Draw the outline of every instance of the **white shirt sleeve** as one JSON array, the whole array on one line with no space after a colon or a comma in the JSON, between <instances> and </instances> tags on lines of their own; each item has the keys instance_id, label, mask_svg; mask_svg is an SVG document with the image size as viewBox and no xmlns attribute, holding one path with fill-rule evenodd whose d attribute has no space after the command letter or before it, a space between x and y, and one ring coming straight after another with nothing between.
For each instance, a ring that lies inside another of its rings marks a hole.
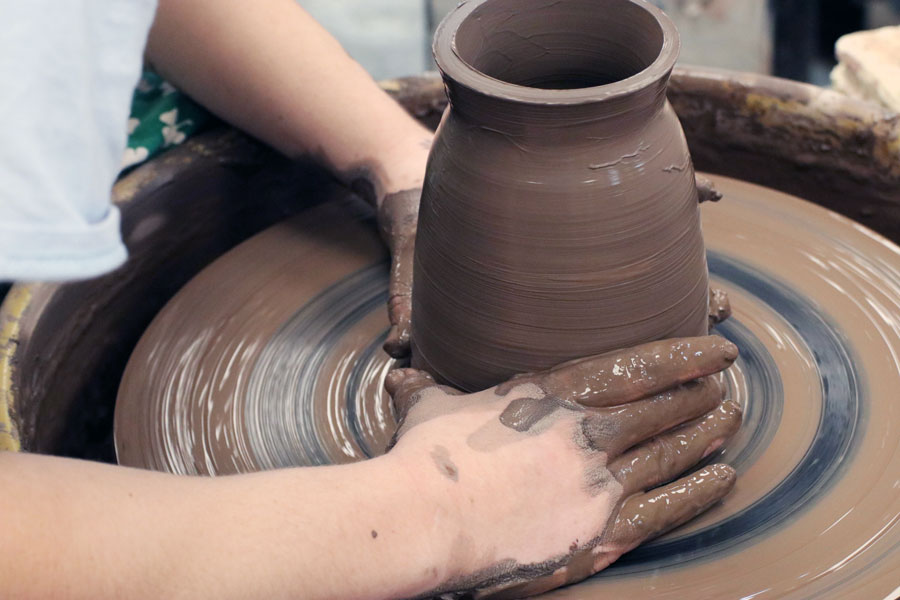
<instances>
[{"instance_id":1,"label":"white shirt sleeve","mask_svg":"<svg viewBox=\"0 0 900 600\"><path fill-rule=\"evenodd\" d=\"M125 261L127 254L121 238L119 210L111 204L111 188L119 171L127 139L127 126L132 94L142 70L143 52L156 7L156 0L0 0L0 280L54 280L87 278L113 270Z\"/></svg>"}]
</instances>

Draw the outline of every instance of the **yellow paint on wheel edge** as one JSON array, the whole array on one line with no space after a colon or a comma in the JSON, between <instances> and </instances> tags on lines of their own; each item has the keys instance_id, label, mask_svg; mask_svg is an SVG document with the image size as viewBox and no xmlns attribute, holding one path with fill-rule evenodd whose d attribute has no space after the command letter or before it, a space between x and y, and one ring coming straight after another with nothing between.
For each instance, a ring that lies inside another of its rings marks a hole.
<instances>
[{"instance_id":1,"label":"yellow paint on wheel edge","mask_svg":"<svg viewBox=\"0 0 900 600\"><path fill-rule=\"evenodd\" d=\"M12 379L16 352L19 343L20 321L32 298L32 287L28 284L20 284L12 287L8 293L0 309L0 451L10 451L17 452L21 449L20 440L12 416L14 408L14 399Z\"/></svg>"},{"instance_id":2,"label":"yellow paint on wheel edge","mask_svg":"<svg viewBox=\"0 0 900 600\"><path fill-rule=\"evenodd\" d=\"M802 139L813 140L822 135L832 138L850 139L860 137L864 139L871 137L871 151L873 159L892 177L900 176L900 120L891 113L873 113L867 103L848 103L846 97L833 91L821 89L809 100L783 99L770 94L748 93L744 101L744 111L755 116L760 123L769 128L785 130Z\"/></svg>"}]
</instances>

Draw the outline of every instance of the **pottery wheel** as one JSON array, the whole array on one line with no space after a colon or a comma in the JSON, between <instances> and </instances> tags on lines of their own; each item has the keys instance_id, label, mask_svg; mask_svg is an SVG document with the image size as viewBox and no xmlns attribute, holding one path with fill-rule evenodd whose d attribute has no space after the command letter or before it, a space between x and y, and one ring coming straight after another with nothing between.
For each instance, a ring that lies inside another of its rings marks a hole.
<instances>
[{"instance_id":1,"label":"pottery wheel","mask_svg":"<svg viewBox=\"0 0 900 600\"><path fill-rule=\"evenodd\" d=\"M703 224L713 282L729 292L735 315L718 329L741 348L741 356L729 375L730 394L745 407L745 424L734 440L709 460L733 464L739 475L737 487L726 500L698 520L636 550L593 579L550 595L561 598L867 598L894 598L900 581L900 401L900 249L862 226L797 198L723 177L713 177L726 200L703 208ZM342 200L311 209L256 236L219 259L188 284L156 318L132 355L119 391L115 435L119 459L122 464L186 474L218 474L359 460L380 453L396 424L381 383L392 362L380 349L389 327L386 318L387 256L371 222Z\"/></svg>"}]
</instances>

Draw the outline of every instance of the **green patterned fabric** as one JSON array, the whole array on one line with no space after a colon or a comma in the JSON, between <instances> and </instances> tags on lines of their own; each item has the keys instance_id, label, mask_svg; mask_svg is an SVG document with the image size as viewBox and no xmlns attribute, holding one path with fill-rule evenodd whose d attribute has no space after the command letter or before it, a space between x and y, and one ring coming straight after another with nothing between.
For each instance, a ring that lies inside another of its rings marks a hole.
<instances>
[{"instance_id":1,"label":"green patterned fabric","mask_svg":"<svg viewBox=\"0 0 900 600\"><path fill-rule=\"evenodd\" d=\"M128 123L128 131L129 137L122 165L123 169L131 168L182 142L208 125L214 119L205 109L153 72L145 70L134 92L130 117Z\"/></svg>"}]
</instances>

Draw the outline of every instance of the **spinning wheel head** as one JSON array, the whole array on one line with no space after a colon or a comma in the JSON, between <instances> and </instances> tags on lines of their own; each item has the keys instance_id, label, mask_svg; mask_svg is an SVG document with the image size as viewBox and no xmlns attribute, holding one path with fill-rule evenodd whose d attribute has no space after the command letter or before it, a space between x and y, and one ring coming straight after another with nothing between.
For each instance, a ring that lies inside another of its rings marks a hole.
<instances>
[{"instance_id":1,"label":"spinning wheel head","mask_svg":"<svg viewBox=\"0 0 900 600\"><path fill-rule=\"evenodd\" d=\"M637 597L650 588L656 598L884 598L895 586L900 564L900 496L895 487L900 464L896 435L900 406L895 397L900 382L900 250L869 230L812 204L760 187L716 176L724 201L703 207L703 228L713 284L728 291L735 314L717 330L740 346L741 356L726 376L730 397L744 407L744 426L737 436L707 460L730 463L738 472L738 486L723 503L695 521L627 555L602 574L578 586L553 592L554 597ZM188 474L217 474L358 460L381 452L396 426L382 382L395 363L380 349L389 328L386 315L387 257L372 223L352 219L339 203L330 203L271 228L228 253L188 284L156 318L133 354L120 389L116 417L116 445L122 464Z\"/></svg>"}]
</instances>

